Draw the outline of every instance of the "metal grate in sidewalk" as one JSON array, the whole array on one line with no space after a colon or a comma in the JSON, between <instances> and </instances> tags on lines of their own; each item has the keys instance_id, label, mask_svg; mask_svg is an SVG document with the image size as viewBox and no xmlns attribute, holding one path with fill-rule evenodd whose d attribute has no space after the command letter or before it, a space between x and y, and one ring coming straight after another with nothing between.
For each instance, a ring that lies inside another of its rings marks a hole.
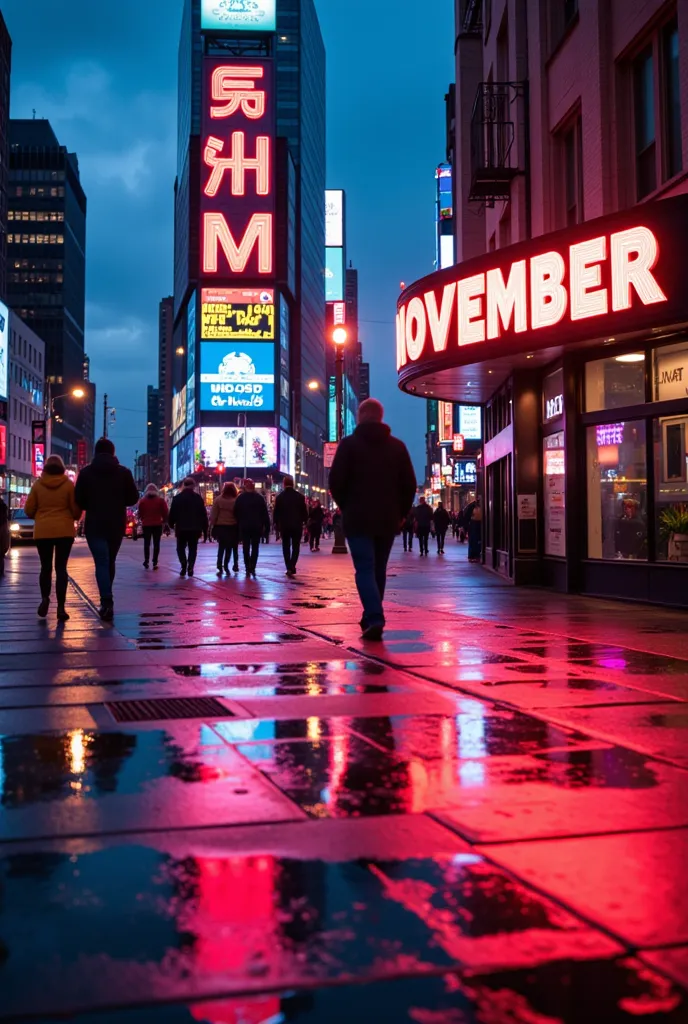
<instances>
[{"instance_id":1,"label":"metal grate in sidewalk","mask_svg":"<svg viewBox=\"0 0 688 1024\"><path fill-rule=\"evenodd\" d=\"M146 699L112 702L105 705L116 722L133 722L208 717L233 717L232 712L217 699L209 697L195 697L191 698Z\"/></svg>"}]
</instances>

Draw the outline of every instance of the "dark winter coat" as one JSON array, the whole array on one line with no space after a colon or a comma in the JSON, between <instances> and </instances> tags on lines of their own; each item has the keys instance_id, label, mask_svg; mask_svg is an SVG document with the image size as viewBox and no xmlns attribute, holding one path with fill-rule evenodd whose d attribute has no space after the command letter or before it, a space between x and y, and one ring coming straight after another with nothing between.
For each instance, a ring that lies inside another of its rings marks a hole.
<instances>
[{"instance_id":1,"label":"dark winter coat","mask_svg":"<svg viewBox=\"0 0 688 1024\"><path fill-rule=\"evenodd\" d=\"M413 513L418 529L421 530L425 529L429 531L433 524L433 511L431 506L425 503L415 506Z\"/></svg>"},{"instance_id":2,"label":"dark winter coat","mask_svg":"<svg viewBox=\"0 0 688 1024\"><path fill-rule=\"evenodd\" d=\"M329 486L333 497L342 512L344 532L347 536L392 537L400 532L401 526L412 505L416 490L415 472L407 449L402 441L392 436L389 426L382 423L363 423L356 428L353 434L343 439L338 446L329 479Z\"/></svg>"},{"instance_id":3,"label":"dark winter coat","mask_svg":"<svg viewBox=\"0 0 688 1024\"><path fill-rule=\"evenodd\" d=\"M281 532L294 531L300 531L303 525L308 520L308 511L305 497L293 487L287 487L276 498L274 507L273 518L275 527Z\"/></svg>"},{"instance_id":4,"label":"dark winter coat","mask_svg":"<svg viewBox=\"0 0 688 1024\"><path fill-rule=\"evenodd\" d=\"M439 508L434 511L433 520L436 532L446 532L448 529L451 522L451 517L445 508Z\"/></svg>"},{"instance_id":5,"label":"dark winter coat","mask_svg":"<svg viewBox=\"0 0 688 1024\"><path fill-rule=\"evenodd\" d=\"M262 535L265 530L270 530L270 519L266 503L261 495L255 491L243 491L237 498L234 511L241 534L255 534Z\"/></svg>"},{"instance_id":6,"label":"dark winter coat","mask_svg":"<svg viewBox=\"0 0 688 1024\"><path fill-rule=\"evenodd\" d=\"M138 506L139 518L143 527L156 527L163 526L167 520L168 516L168 508L167 503L161 496L154 494L147 494L139 501Z\"/></svg>"},{"instance_id":7,"label":"dark winter coat","mask_svg":"<svg viewBox=\"0 0 688 1024\"><path fill-rule=\"evenodd\" d=\"M77 506L86 513L85 526L85 537L89 536L115 540L124 536L126 528L126 518L127 508L136 505L139 499L139 493L130 470L120 464L115 456L107 454L98 454L88 466L81 470L76 483L75 496Z\"/></svg>"},{"instance_id":8,"label":"dark winter coat","mask_svg":"<svg viewBox=\"0 0 688 1024\"><path fill-rule=\"evenodd\" d=\"M325 513L323 506L313 506L308 509L308 525L311 530L322 530Z\"/></svg>"},{"instance_id":9,"label":"dark winter coat","mask_svg":"<svg viewBox=\"0 0 688 1024\"><path fill-rule=\"evenodd\" d=\"M208 529L208 519L206 509L203 500L200 495L188 486L174 497L170 507L168 520L170 527L174 528L177 534L186 533L200 535Z\"/></svg>"}]
</instances>

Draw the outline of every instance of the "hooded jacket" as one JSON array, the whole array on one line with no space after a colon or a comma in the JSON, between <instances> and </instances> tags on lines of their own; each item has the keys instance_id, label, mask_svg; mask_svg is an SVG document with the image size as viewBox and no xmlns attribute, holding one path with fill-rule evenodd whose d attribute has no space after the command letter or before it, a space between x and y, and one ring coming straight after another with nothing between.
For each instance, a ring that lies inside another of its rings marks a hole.
<instances>
[{"instance_id":1,"label":"hooded jacket","mask_svg":"<svg viewBox=\"0 0 688 1024\"><path fill-rule=\"evenodd\" d=\"M65 473L53 474L43 472L40 478L33 484L25 506L26 515L34 521L34 540L70 538L75 537L75 522L81 517L81 511L75 500L75 487Z\"/></svg>"},{"instance_id":2,"label":"hooded jacket","mask_svg":"<svg viewBox=\"0 0 688 1024\"><path fill-rule=\"evenodd\" d=\"M159 495L155 493L144 494L138 503L138 512L142 527L162 527L168 519L168 509L167 502Z\"/></svg>"},{"instance_id":3,"label":"hooded jacket","mask_svg":"<svg viewBox=\"0 0 688 1024\"><path fill-rule=\"evenodd\" d=\"M78 506L86 512L85 535L115 540L122 538L125 534L127 508L136 505L139 499L139 493L130 470L122 466L114 455L98 454L88 466L81 470L76 483L76 501Z\"/></svg>"},{"instance_id":4,"label":"hooded jacket","mask_svg":"<svg viewBox=\"0 0 688 1024\"><path fill-rule=\"evenodd\" d=\"M388 425L381 423L362 423L356 428L353 434L343 439L338 446L329 479L329 486L333 497L342 512L344 532L347 536L392 537L400 532L401 525L412 505L416 490L415 472L407 449L402 441L392 436Z\"/></svg>"}]
</instances>

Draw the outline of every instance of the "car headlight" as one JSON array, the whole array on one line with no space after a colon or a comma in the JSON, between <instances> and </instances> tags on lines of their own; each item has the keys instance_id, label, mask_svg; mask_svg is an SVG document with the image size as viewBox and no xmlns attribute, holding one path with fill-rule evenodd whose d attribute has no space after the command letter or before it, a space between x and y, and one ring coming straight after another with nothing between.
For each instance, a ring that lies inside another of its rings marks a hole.
<instances>
[{"instance_id":1,"label":"car headlight","mask_svg":"<svg viewBox=\"0 0 688 1024\"><path fill-rule=\"evenodd\" d=\"M12 523L10 527L10 532L13 533L19 533L20 531L20 527L18 523Z\"/></svg>"}]
</instances>

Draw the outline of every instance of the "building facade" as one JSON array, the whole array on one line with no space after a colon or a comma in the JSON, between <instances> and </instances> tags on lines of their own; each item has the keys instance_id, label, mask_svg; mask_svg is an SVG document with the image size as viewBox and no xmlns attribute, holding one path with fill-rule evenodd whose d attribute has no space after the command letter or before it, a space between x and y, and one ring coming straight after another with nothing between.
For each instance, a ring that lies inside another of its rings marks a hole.
<instances>
[{"instance_id":1,"label":"building facade","mask_svg":"<svg viewBox=\"0 0 688 1024\"><path fill-rule=\"evenodd\" d=\"M8 205L7 201L9 156L10 92L12 42L3 17L0 11L0 300L7 301L7 241Z\"/></svg>"},{"instance_id":2,"label":"building facade","mask_svg":"<svg viewBox=\"0 0 688 1024\"><path fill-rule=\"evenodd\" d=\"M517 583L547 584L562 590L688 605L688 305L681 279L688 220L688 4L641 0L534 2L457 0L454 172L456 264L409 287L400 298L397 322L397 356L400 386L412 394L484 405L485 439L479 485L484 501L484 557L486 565Z\"/></svg>"},{"instance_id":3,"label":"building facade","mask_svg":"<svg viewBox=\"0 0 688 1024\"><path fill-rule=\"evenodd\" d=\"M6 477L6 489L9 499L8 503L12 508L23 506L35 478L42 470L41 461L34 458L32 425L34 421L43 421L45 417L44 394L45 362L45 343L11 310L9 316L9 426L7 442Z\"/></svg>"},{"instance_id":4,"label":"building facade","mask_svg":"<svg viewBox=\"0 0 688 1024\"><path fill-rule=\"evenodd\" d=\"M174 298L170 296L162 299L159 306L158 387L158 412L157 416L158 434L157 451L160 462L159 471L162 485L170 482L171 425L172 411L172 377L174 365ZM148 421L153 419L149 413Z\"/></svg>"}]
</instances>

